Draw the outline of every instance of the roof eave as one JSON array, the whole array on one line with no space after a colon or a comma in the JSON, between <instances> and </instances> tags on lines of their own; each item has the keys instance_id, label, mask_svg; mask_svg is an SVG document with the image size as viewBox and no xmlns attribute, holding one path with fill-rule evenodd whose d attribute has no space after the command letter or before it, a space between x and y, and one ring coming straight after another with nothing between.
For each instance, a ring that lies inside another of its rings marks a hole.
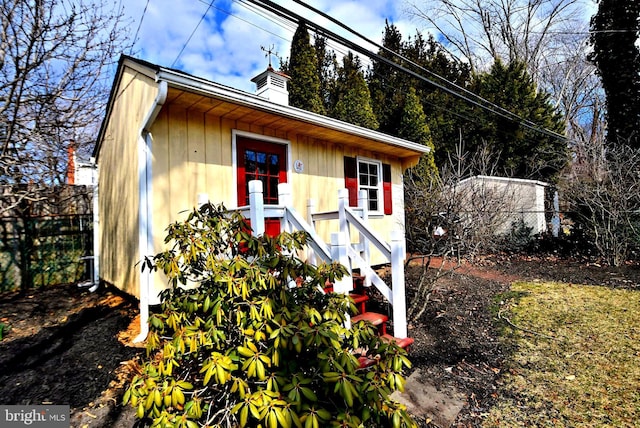
<instances>
[{"instance_id":1,"label":"roof eave","mask_svg":"<svg viewBox=\"0 0 640 428\"><path fill-rule=\"evenodd\" d=\"M418 154L429 153L429 147L383 133L294 107L273 103L264 98L206 80L189 75L170 69L160 68L157 74L157 80L165 80L171 87L212 97L247 107L322 126L334 130L373 140L412 151Z\"/></svg>"},{"instance_id":2,"label":"roof eave","mask_svg":"<svg viewBox=\"0 0 640 428\"><path fill-rule=\"evenodd\" d=\"M148 77L155 78L160 68L150 63L122 54L119 59L117 68L111 88L103 119L99 129L98 134L92 155L97 161L99 155L107 125L113 110L114 104L117 98L116 93L120 85L123 72L126 66L132 68L138 72L148 76Z\"/></svg>"}]
</instances>

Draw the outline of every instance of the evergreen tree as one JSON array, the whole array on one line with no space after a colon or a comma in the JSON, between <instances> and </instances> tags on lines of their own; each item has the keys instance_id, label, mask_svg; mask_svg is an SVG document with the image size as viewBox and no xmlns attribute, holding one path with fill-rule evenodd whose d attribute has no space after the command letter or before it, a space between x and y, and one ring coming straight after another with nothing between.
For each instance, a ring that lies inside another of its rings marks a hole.
<instances>
[{"instance_id":1,"label":"evergreen tree","mask_svg":"<svg viewBox=\"0 0 640 428\"><path fill-rule=\"evenodd\" d=\"M287 74L290 76L289 87L289 105L313 112L321 114L327 113L320 95L320 79L318 73L318 61L315 48L310 42L310 37L305 23L303 20L299 25L293 37L291 46L290 57L286 69Z\"/></svg>"},{"instance_id":2,"label":"evergreen tree","mask_svg":"<svg viewBox=\"0 0 640 428\"><path fill-rule=\"evenodd\" d=\"M338 78L336 84L336 103L332 110L331 115L336 118L356 125L372 129L378 129L378 122L371 106L371 99L368 87L361 69L361 64L359 58L354 56L350 51L343 59L343 65L338 71Z\"/></svg>"},{"instance_id":3,"label":"evergreen tree","mask_svg":"<svg viewBox=\"0 0 640 428\"><path fill-rule=\"evenodd\" d=\"M518 120L509 119L477 108L473 114L477 124L466 133L465 142L469 143L468 149L472 152L486 144L499 156L499 168L504 169L510 176L545 180L551 180L568 163L568 149L566 140L542 133L526 127ZM498 59L489 72L479 76L476 80L474 91L491 102L511 112L539 127L559 133L563 132L564 126L562 117L552 105L548 94L538 91L526 70L525 63L514 62L505 65Z\"/></svg>"},{"instance_id":4,"label":"evergreen tree","mask_svg":"<svg viewBox=\"0 0 640 428\"><path fill-rule=\"evenodd\" d=\"M450 161L450 153L456 151L460 141L460 135L463 130L469 129L472 116L469 112L473 109L467 102L429 83L422 80L415 79L414 84L423 107L431 133L435 150L434 156L436 164L441 166ZM424 70L412 67L417 72L440 84L446 83L438 77L439 76L461 88L469 88L471 81L470 65L461 62L449 54L442 45L430 36L426 41L419 33L413 38L403 44L403 55L410 60L433 74L425 74ZM449 84L445 84L457 92L462 92Z\"/></svg>"},{"instance_id":5,"label":"evergreen tree","mask_svg":"<svg viewBox=\"0 0 640 428\"><path fill-rule=\"evenodd\" d=\"M386 62L374 60L368 79L368 84L371 95L372 104L379 124L379 130L396 136L400 119L400 108L409 79L407 75ZM399 58L390 52L401 52L402 36L399 30L392 24L386 22L382 44L385 49L379 50L378 55L390 61L400 64Z\"/></svg>"},{"instance_id":6,"label":"evergreen tree","mask_svg":"<svg viewBox=\"0 0 640 428\"><path fill-rule=\"evenodd\" d=\"M549 180L565 166L568 160L566 140L532 130L517 120L508 119L479 108L429 82L412 76L383 61L374 61L369 80L375 111L383 131L417 142L416 131L426 124L430 132L431 143L435 148L435 164L441 166L448 162L451 153L457 151L460 144L465 152L473 153L488 146L498 159L498 168L514 176ZM489 72L472 78L469 67L451 57L443 47L431 37L425 40L420 33L404 42L398 28L387 23L383 40L384 48L378 54L437 83L446 86L459 93L468 89L537 126L560 134L565 130L562 118L549 101L549 96L537 90L523 63L513 62L506 66L498 60ZM422 105L421 114L417 114L416 100ZM454 82L456 87L446 82Z\"/></svg>"},{"instance_id":7,"label":"evergreen tree","mask_svg":"<svg viewBox=\"0 0 640 428\"><path fill-rule=\"evenodd\" d=\"M314 46L316 51L318 68L317 73L320 83L319 87L320 95L325 111L330 111L335 102L335 87L336 83L338 66L335 52L327 47L327 38L322 36L316 36Z\"/></svg>"},{"instance_id":8,"label":"evergreen tree","mask_svg":"<svg viewBox=\"0 0 640 428\"><path fill-rule=\"evenodd\" d=\"M401 135L400 125L403 121L404 110L407 104L406 97L413 87L416 96L422 106L431 135L431 144L435 147L433 155L436 165L443 165L447 160L449 151L454 150L459 140L459 130L468 128L468 123L460 112L471 109L464 102L429 83L414 77L383 61L374 61L369 78L369 83L375 112L380 123L380 130L395 135ZM426 41L419 33L413 38L403 41L400 31L393 25L387 22L383 39L383 49L378 52L380 56L436 81L436 77L428 75L422 68L429 70L460 86L468 86L470 78L469 67L450 57L442 46L431 37ZM409 61L404 61L391 52L396 52Z\"/></svg>"},{"instance_id":9,"label":"evergreen tree","mask_svg":"<svg viewBox=\"0 0 640 428\"><path fill-rule=\"evenodd\" d=\"M423 156L424 172L430 175L437 175L437 168L434 159L434 148L430 130L427 121L422 105L417 95L416 90L412 87L405 96L404 104L401 110L401 118L398 131L398 136L413 142L427 146L432 150L429 153Z\"/></svg>"},{"instance_id":10,"label":"evergreen tree","mask_svg":"<svg viewBox=\"0 0 640 428\"><path fill-rule=\"evenodd\" d=\"M640 34L640 2L636 0L600 0L598 10L591 20L591 42L593 46L593 51L590 58L598 69L606 95L608 129L607 134L608 143L618 143L629 144L634 147L640 147L640 50L637 44Z\"/></svg>"}]
</instances>

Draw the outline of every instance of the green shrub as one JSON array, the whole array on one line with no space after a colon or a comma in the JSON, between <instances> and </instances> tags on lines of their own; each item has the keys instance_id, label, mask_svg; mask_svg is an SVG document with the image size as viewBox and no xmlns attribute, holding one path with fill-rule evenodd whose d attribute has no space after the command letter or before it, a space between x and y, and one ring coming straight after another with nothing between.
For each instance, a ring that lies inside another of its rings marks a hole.
<instances>
[{"instance_id":1,"label":"green shrub","mask_svg":"<svg viewBox=\"0 0 640 428\"><path fill-rule=\"evenodd\" d=\"M390 393L404 386L403 370L410 365L404 350L379 338L372 325L364 322L345 329L346 314L355 312L353 301L347 296L321 291L326 282L338 279L346 273L340 264L310 266L294 255L304 247L308 236L303 233L283 233L274 238L251 236L245 220L237 213L226 214L223 207L207 204L192 212L186 221L170 225L166 240L173 248L144 261L144 268L162 271L168 276L171 287L162 293L162 310L150 316L150 332L147 340L148 358L125 392L124 401L136 408L138 418L159 427L186 427L209 426L234 427L415 427L405 408L389 398ZM378 362L368 367L360 366L356 349L366 349Z\"/></svg>"},{"instance_id":2,"label":"green shrub","mask_svg":"<svg viewBox=\"0 0 640 428\"><path fill-rule=\"evenodd\" d=\"M0 322L0 341L4 339L3 338L6 332L8 332L9 328L10 327L6 324L2 322Z\"/></svg>"},{"instance_id":3,"label":"green shrub","mask_svg":"<svg viewBox=\"0 0 640 428\"><path fill-rule=\"evenodd\" d=\"M502 236L500 247L502 251L515 252L521 252L531 245L534 240L534 236L532 235L533 227L528 226L523 219L519 219L512 222L509 232Z\"/></svg>"}]
</instances>

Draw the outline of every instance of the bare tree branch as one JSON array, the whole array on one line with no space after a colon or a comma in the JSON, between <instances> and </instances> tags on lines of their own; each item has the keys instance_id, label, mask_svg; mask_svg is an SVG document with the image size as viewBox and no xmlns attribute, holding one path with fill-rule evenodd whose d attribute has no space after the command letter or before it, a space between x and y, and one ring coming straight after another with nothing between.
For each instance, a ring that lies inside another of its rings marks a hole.
<instances>
[{"instance_id":1,"label":"bare tree branch","mask_svg":"<svg viewBox=\"0 0 640 428\"><path fill-rule=\"evenodd\" d=\"M0 8L0 28L2 39L0 43L0 145L0 185L17 186L28 184L30 194L23 194L19 199L38 199L37 192L65 182L67 159L67 149L71 143L83 153L89 152L106 103L112 70L118 54L127 47L121 11L115 4L82 0L4 0Z\"/></svg>"},{"instance_id":2,"label":"bare tree branch","mask_svg":"<svg viewBox=\"0 0 640 428\"><path fill-rule=\"evenodd\" d=\"M474 72L485 69L492 64L495 59L500 59L506 62L518 60L531 66L529 71L532 76L537 77L537 66L541 57L549 54L548 49L557 37L567 30L582 27L580 14L587 0L411 0L407 0L406 12L418 21L425 24L425 29L431 31L436 30L436 37L443 37L454 55L463 57L471 66Z\"/></svg>"},{"instance_id":3,"label":"bare tree branch","mask_svg":"<svg viewBox=\"0 0 640 428\"><path fill-rule=\"evenodd\" d=\"M473 72L478 73L488 69L498 59L505 63L516 60L525 64L528 72L538 87L551 95L556 105L564 114L568 138L577 146L583 146L583 142L596 141L604 126L604 94L600 80L595 73L595 67L587 59L589 36L589 22L585 12L594 0L405 0L406 12L439 40L444 40L444 45L455 56L469 63Z\"/></svg>"},{"instance_id":4,"label":"bare tree branch","mask_svg":"<svg viewBox=\"0 0 640 428\"><path fill-rule=\"evenodd\" d=\"M640 149L620 144L605 146L603 137L598 144L585 145L580 152L581 156L575 163L570 176L560 188L577 217L577 221L586 228L601 256L612 265L619 266L627 260L632 251L640 249L640 164Z\"/></svg>"}]
</instances>

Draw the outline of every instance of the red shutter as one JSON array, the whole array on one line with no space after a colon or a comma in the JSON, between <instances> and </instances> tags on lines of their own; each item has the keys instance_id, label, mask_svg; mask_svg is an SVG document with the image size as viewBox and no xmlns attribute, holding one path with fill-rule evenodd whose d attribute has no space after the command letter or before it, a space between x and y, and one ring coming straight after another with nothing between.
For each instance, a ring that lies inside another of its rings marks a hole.
<instances>
[{"instance_id":1,"label":"red shutter","mask_svg":"<svg viewBox=\"0 0 640 428\"><path fill-rule=\"evenodd\" d=\"M347 188L349 195L349 206L353 207L357 207L358 203L358 186L357 169L357 165L356 158L348 157L344 157L344 164L345 186Z\"/></svg>"},{"instance_id":2,"label":"red shutter","mask_svg":"<svg viewBox=\"0 0 640 428\"><path fill-rule=\"evenodd\" d=\"M391 215L393 210L392 205L392 190L391 167L389 164L382 164L383 180L383 187L384 209L384 215Z\"/></svg>"}]
</instances>

